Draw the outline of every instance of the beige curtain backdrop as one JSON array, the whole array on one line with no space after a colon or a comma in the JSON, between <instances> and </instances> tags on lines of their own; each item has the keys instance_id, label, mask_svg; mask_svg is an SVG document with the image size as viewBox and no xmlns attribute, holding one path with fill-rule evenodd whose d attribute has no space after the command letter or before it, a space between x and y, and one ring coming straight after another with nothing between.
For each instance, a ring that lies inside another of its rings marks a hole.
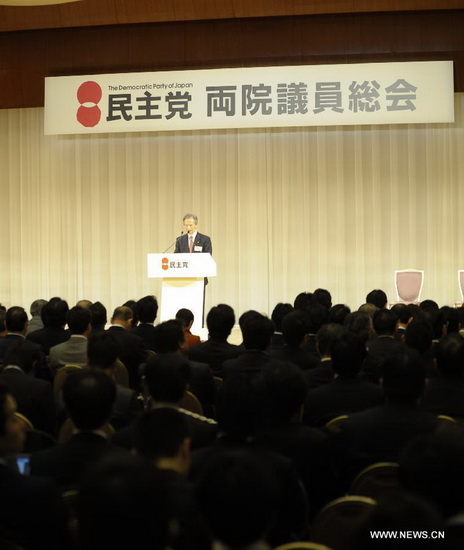
<instances>
[{"instance_id":1,"label":"beige curtain backdrop","mask_svg":"<svg viewBox=\"0 0 464 550\"><path fill-rule=\"evenodd\" d=\"M422 296L449 305L461 298L457 280L457 270L464 267L463 242L461 219L464 206L464 94L455 95L456 124L300 128L101 135L43 136L43 109L1 110L0 115L1 257L0 300L5 306L22 305L27 308L34 299L59 295L73 304L79 299L101 300L110 311L125 301L149 294L160 295L160 281L146 277L146 253L165 251L182 229L182 214L194 211L200 218L199 230L211 236L219 274L207 288L206 308L221 302L230 303L239 315L250 307L269 314L278 301L292 302L298 293L324 287L331 291L334 303L345 303L356 309L374 287L385 289L391 301L395 301L394 270L411 267L426 270Z\"/></svg>"}]
</instances>

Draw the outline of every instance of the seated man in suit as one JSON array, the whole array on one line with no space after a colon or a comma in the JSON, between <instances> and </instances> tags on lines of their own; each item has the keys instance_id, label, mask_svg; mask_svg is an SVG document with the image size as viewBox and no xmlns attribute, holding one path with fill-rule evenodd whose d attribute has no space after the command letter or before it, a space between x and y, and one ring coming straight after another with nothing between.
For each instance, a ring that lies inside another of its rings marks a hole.
<instances>
[{"instance_id":1,"label":"seated man in suit","mask_svg":"<svg viewBox=\"0 0 464 550\"><path fill-rule=\"evenodd\" d=\"M0 491L2 502L0 518L0 547L5 548L13 548L13 543L29 550L41 550L45 545L48 550L60 550L69 548L67 539L65 510L56 486L48 480L27 477L7 465L5 458L9 455L21 452L25 441L24 424L15 416L16 406L15 400L2 381L0 385Z\"/></svg>"},{"instance_id":2,"label":"seated man in suit","mask_svg":"<svg viewBox=\"0 0 464 550\"><path fill-rule=\"evenodd\" d=\"M66 315L69 309L67 302L58 297L53 297L48 303L43 306L41 314L44 328L33 332L27 335L27 339L40 345L45 355L49 355L50 348L69 339L70 333L64 328L66 324Z\"/></svg>"},{"instance_id":3,"label":"seated man in suit","mask_svg":"<svg viewBox=\"0 0 464 550\"><path fill-rule=\"evenodd\" d=\"M238 356L242 350L240 346L230 344L227 340L230 335L235 322L235 316L234 311L228 304L220 304L210 309L208 313L206 320L208 331L208 340L200 344L196 345L189 350L189 358L193 360L208 363L214 375L222 376L222 365L225 360L234 358Z\"/></svg>"},{"instance_id":4,"label":"seated man in suit","mask_svg":"<svg viewBox=\"0 0 464 550\"><path fill-rule=\"evenodd\" d=\"M160 407L170 407L178 409L186 418L192 439L192 448L200 448L208 445L215 439L217 431L217 423L211 419L185 410L180 407L180 403L185 396L190 375L190 365L179 353L164 353L149 358L145 366L143 379L144 391L147 398L146 409L154 409ZM114 435L112 440L114 444L129 449L134 448L136 421L126 428L121 430Z\"/></svg>"},{"instance_id":5,"label":"seated man in suit","mask_svg":"<svg viewBox=\"0 0 464 550\"><path fill-rule=\"evenodd\" d=\"M345 479L349 479L367 465L381 461L398 461L399 454L406 444L418 435L433 432L439 424L436 416L422 410L418 403L426 389L426 371L421 357L416 351L403 346L394 354L387 357L384 364L381 385L386 401L382 404L351 415L341 426L340 445L340 453L335 453L341 458L341 468L345 475Z\"/></svg>"},{"instance_id":6,"label":"seated man in suit","mask_svg":"<svg viewBox=\"0 0 464 550\"><path fill-rule=\"evenodd\" d=\"M105 424L109 421L116 393L114 381L102 372L88 369L69 374L63 386L63 398L66 409L77 430L68 441L46 450L35 453L31 458L31 474L52 478L62 490L72 489L76 486L84 470L102 456L120 451L112 447L102 430Z\"/></svg>"},{"instance_id":7,"label":"seated man in suit","mask_svg":"<svg viewBox=\"0 0 464 550\"><path fill-rule=\"evenodd\" d=\"M146 296L137 301L136 308L139 324L131 330L131 331L143 340L145 348L146 349L154 351L155 350L153 337L155 329L154 324L157 316L158 308L158 303L156 298L152 295Z\"/></svg>"},{"instance_id":8,"label":"seated man in suit","mask_svg":"<svg viewBox=\"0 0 464 550\"><path fill-rule=\"evenodd\" d=\"M8 309L5 316L6 335L0 339L0 365L4 364L5 356L11 344L18 342L23 342L27 333L28 321L27 314L22 307L15 306ZM41 348L36 344L28 341L27 346L30 348L32 352L36 352L40 354Z\"/></svg>"},{"instance_id":9,"label":"seated man in suit","mask_svg":"<svg viewBox=\"0 0 464 550\"><path fill-rule=\"evenodd\" d=\"M52 386L48 381L40 379L35 376L37 366L42 356L40 346L22 339L11 344L5 357L5 365L0 375L0 379L6 383L17 403L18 411L27 417L32 423L35 429L46 432L54 436L55 432L56 413L54 396Z\"/></svg>"},{"instance_id":10,"label":"seated man in suit","mask_svg":"<svg viewBox=\"0 0 464 550\"><path fill-rule=\"evenodd\" d=\"M286 342L282 333L282 321L285 316L293 311L294 309L292 305L288 303L278 303L274 308L271 315L271 318L274 324L275 328L271 343L271 349L273 353L285 346Z\"/></svg>"},{"instance_id":11,"label":"seated man in suit","mask_svg":"<svg viewBox=\"0 0 464 550\"><path fill-rule=\"evenodd\" d=\"M30 309L31 318L28 325L27 333L33 332L40 329L44 328L41 316L41 312L44 305L46 305L47 301L42 299L39 299L32 302Z\"/></svg>"},{"instance_id":12,"label":"seated man in suit","mask_svg":"<svg viewBox=\"0 0 464 550\"><path fill-rule=\"evenodd\" d=\"M208 253L212 254L212 246L210 237L202 234L197 231L198 217L194 214L189 213L184 215L183 222L186 233L177 239L174 253Z\"/></svg>"},{"instance_id":13,"label":"seated man in suit","mask_svg":"<svg viewBox=\"0 0 464 550\"><path fill-rule=\"evenodd\" d=\"M289 313L285 316L281 322L281 329L285 344L276 350L272 350L271 353L274 357L282 361L289 362L298 366L304 371L318 364L318 361L315 362L313 357L309 356L304 349L306 343L309 326L309 319L305 312L296 310Z\"/></svg>"},{"instance_id":14,"label":"seated man in suit","mask_svg":"<svg viewBox=\"0 0 464 550\"><path fill-rule=\"evenodd\" d=\"M92 304L89 308L92 315L91 326L92 324L92 333L98 332L102 332L105 328L107 321L107 311L105 307L101 302L97 301Z\"/></svg>"},{"instance_id":15,"label":"seated man in suit","mask_svg":"<svg viewBox=\"0 0 464 550\"><path fill-rule=\"evenodd\" d=\"M68 340L50 348L50 368L54 371L67 364L73 364L83 366L87 365L87 343L91 330L91 314L90 310L79 306L75 306L69 310L66 316L69 329L71 336Z\"/></svg>"},{"instance_id":16,"label":"seated man in suit","mask_svg":"<svg viewBox=\"0 0 464 550\"><path fill-rule=\"evenodd\" d=\"M194 361L187 359L190 365L189 390L200 400L206 416L212 416L214 402L216 395L216 386L210 369L208 364ZM155 329L154 340L156 354L172 353L176 353L183 357L187 358L188 347L183 329L180 323L176 320L170 320L159 324Z\"/></svg>"},{"instance_id":17,"label":"seated man in suit","mask_svg":"<svg viewBox=\"0 0 464 550\"><path fill-rule=\"evenodd\" d=\"M252 377L258 374L265 365L277 360L272 358L268 353L270 349L271 341L274 331L274 326L271 320L262 314L257 314L252 316L249 320L244 322L242 329L244 350L237 358L228 360L223 363L222 371L224 379L228 378L236 374L241 374Z\"/></svg>"},{"instance_id":18,"label":"seated man in suit","mask_svg":"<svg viewBox=\"0 0 464 550\"><path fill-rule=\"evenodd\" d=\"M121 349L118 343L109 332L105 331L90 335L88 343L87 352L88 364L89 368L102 372L112 379L114 378L116 362L120 355ZM116 395L111 414L110 421L113 427L117 430L128 425L135 420L142 408L135 391L116 383Z\"/></svg>"},{"instance_id":19,"label":"seated man in suit","mask_svg":"<svg viewBox=\"0 0 464 550\"><path fill-rule=\"evenodd\" d=\"M119 344L121 348L120 360L124 363L128 371L130 385L132 389L139 390L139 374L138 372L139 366L145 359L145 351L142 338L131 332L132 327L133 313L129 307L125 306L115 308L111 321L112 326L108 330L113 336Z\"/></svg>"}]
</instances>

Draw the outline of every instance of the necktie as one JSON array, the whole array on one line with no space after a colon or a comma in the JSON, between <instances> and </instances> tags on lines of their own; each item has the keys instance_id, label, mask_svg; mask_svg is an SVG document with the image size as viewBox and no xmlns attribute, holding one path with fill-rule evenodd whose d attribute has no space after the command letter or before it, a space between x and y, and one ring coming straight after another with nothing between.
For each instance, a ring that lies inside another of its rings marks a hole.
<instances>
[{"instance_id":1,"label":"necktie","mask_svg":"<svg viewBox=\"0 0 464 550\"><path fill-rule=\"evenodd\" d=\"M192 253L193 249L193 236L189 236L189 252Z\"/></svg>"}]
</instances>

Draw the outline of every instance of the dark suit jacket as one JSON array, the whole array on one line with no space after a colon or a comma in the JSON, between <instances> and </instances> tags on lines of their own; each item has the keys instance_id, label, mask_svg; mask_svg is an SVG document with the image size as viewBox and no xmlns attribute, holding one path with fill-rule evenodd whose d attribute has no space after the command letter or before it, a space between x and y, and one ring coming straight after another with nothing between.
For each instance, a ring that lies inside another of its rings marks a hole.
<instances>
[{"instance_id":1,"label":"dark suit jacket","mask_svg":"<svg viewBox=\"0 0 464 550\"><path fill-rule=\"evenodd\" d=\"M344 479L350 479L363 468L370 464L381 461L398 461L399 453L416 436L429 433L435 430L440 423L436 416L422 410L414 403L403 403L387 402L380 405L352 415L341 425L341 433L338 438L340 445L340 452L336 454L341 461L341 467Z\"/></svg>"},{"instance_id":2,"label":"dark suit jacket","mask_svg":"<svg viewBox=\"0 0 464 550\"><path fill-rule=\"evenodd\" d=\"M271 351L271 355L276 358L284 362L288 362L294 364L298 366L303 370L307 370L313 368L319 364L319 359L315 361L315 357L307 354L304 350L297 346L285 345L277 349Z\"/></svg>"},{"instance_id":3,"label":"dark suit jacket","mask_svg":"<svg viewBox=\"0 0 464 550\"><path fill-rule=\"evenodd\" d=\"M155 329L154 325L149 323L141 323L132 329L132 333L143 339L145 349L155 351L154 339L154 335Z\"/></svg>"},{"instance_id":4,"label":"dark suit jacket","mask_svg":"<svg viewBox=\"0 0 464 550\"><path fill-rule=\"evenodd\" d=\"M194 242L193 252L198 253L208 253L212 254L212 246L210 237L197 232ZM189 253L189 235L186 233L177 239L175 248L174 253ZM201 250L195 250L196 247L201 248Z\"/></svg>"},{"instance_id":5,"label":"dark suit jacket","mask_svg":"<svg viewBox=\"0 0 464 550\"><path fill-rule=\"evenodd\" d=\"M63 342L67 341L70 337L70 332L62 328L46 327L44 328L33 332L28 334L26 338L31 341L41 345L43 351L45 355L49 355L50 348Z\"/></svg>"},{"instance_id":6,"label":"dark suit jacket","mask_svg":"<svg viewBox=\"0 0 464 550\"><path fill-rule=\"evenodd\" d=\"M190 368L189 389L200 401L203 406L204 412L208 417L212 416L216 397L216 386L210 368L208 364L189 360Z\"/></svg>"},{"instance_id":7,"label":"dark suit jacket","mask_svg":"<svg viewBox=\"0 0 464 550\"><path fill-rule=\"evenodd\" d=\"M210 339L189 349L189 359L209 364L210 367L214 375L221 376L222 374L222 366L224 361L235 358L243 351L241 347L229 343L225 340L219 340L211 337Z\"/></svg>"},{"instance_id":8,"label":"dark suit jacket","mask_svg":"<svg viewBox=\"0 0 464 550\"><path fill-rule=\"evenodd\" d=\"M223 364L222 370L223 378L226 379L235 374L243 374L252 377L260 373L264 366L272 362L277 362L279 361L263 351L257 350L244 350L237 358L226 361Z\"/></svg>"},{"instance_id":9,"label":"dark suit jacket","mask_svg":"<svg viewBox=\"0 0 464 550\"><path fill-rule=\"evenodd\" d=\"M9 333L4 337L0 339L0 364L3 364L5 355L9 348L13 343L25 341L24 337L22 335L13 333ZM26 340L28 346L32 347L37 350L41 352L41 347L33 343Z\"/></svg>"},{"instance_id":10,"label":"dark suit jacket","mask_svg":"<svg viewBox=\"0 0 464 550\"><path fill-rule=\"evenodd\" d=\"M397 351L402 348L402 343L393 337L387 336L379 336L376 338L368 341L368 352L362 369L361 376L366 379L377 384L382 374L383 365L386 358Z\"/></svg>"},{"instance_id":11,"label":"dark suit jacket","mask_svg":"<svg viewBox=\"0 0 464 550\"><path fill-rule=\"evenodd\" d=\"M65 508L55 485L48 480L24 476L5 465L0 464L0 491L2 503L0 518L0 532L6 537L28 550L41 550L45 548L52 550L64 550L69 548L67 538Z\"/></svg>"},{"instance_id":12,"label":"dark suit jacket","mask_svg":"<svg viewBox=\"0 0 464 550\"><path fill-rule=\"evenodd\" d=\"M112 446L108 440L100 435L89 432L82 432L73 435L70 440L65 443L59 444L52 448L36 453L31 456L31 475L48 477L54 480L62 491L74 488L87 467L95 463L98 459L111 453L120 453L124 451Z\"/></svg>"},{"instance_id":13,"label":"dark suit jacket","mask_svg":"<svg viewBox=\"0 0 464 550\"><path fill-rule=\"evenodd\" d=\"M17 403L18 412L26 416L32 423L36 429L44 431L52 435L55 435L55 404L53 390L50 383L26 374L17 368L13 367L6 367L0 375L0 379L7 384L9 390L15 399Z\"/></svg>"},{"instance_id":14,"label":"dark suit jacket","mask_svg":"<svg viewBox=\"0 0 464 550\"><path fill-rule=\"evenodd\" d=\"M313 426L322 427L331 419L341 415L354 413L381 404L384 400L379 386L362 379L342 378L338 377L332 381L308 392L305 403L303 421L306 424Z\"/></svg>"},{"instance_id":15,"label":"dark suit jacket","mask_svg":"<svg viewBox=\"0 0 464 550\"><path fill-rule=\"evenodd\" d=\"M118 342L122 349L120 359L127 368L129 376L129 382L132 389L138 389L139 382L138 379L138 370L139 366L145 359L145 352L142 338L131 332L126 330L122 326L113 325L108 330Z\"/></svg>"},{"instance_id":16,"label":"dark suit jacket","mask_svg":"<svg viewBox=\"0 0 464 550\"><path fill-rule=\"evenodd\" d=\"M426 393L420 402L423 409L435 414L443 414L454 417L458 419L464 419L464 378L445 377L441 376L429 379L429 382Z\"/></svg>"},{"instance_id":17,"label":"dark suit jacket","mask_svg":"<svg viewBox=\"0 0 464 550\"><path fill-rule=\"evenodd\" d=\"M326 384L330 383L334 378L334 373L331 360L325 360L320 362L317 366L308 370L303 373L308 387L308 389L314 389Z\"/></svg>"}]
</instances>

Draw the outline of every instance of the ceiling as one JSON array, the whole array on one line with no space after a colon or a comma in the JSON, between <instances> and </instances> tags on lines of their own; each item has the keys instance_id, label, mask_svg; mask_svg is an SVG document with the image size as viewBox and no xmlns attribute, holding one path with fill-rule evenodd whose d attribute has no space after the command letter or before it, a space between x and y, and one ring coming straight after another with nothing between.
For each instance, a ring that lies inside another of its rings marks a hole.
<instances>
[{"instance_id":1,"label":"ceiling","mask_svg":"<svg viewBox=\"0 0 464 550\"><path fill-rule=\"evenodd\" d=\"M283 0L82 0L64 4L27 7L0 6L0 32L11 31L76 27L83 27L176 21L185 21L289 16L357 13L422 11L459 9L464 8L464 0Z\"/></svg>"},{"instance_id":2,"label":"ceiling","mask_svg":"<svg viewBox=\"0 0 464 550\"><path fill-rule=\"evenodd\" d=\"M464 0L82 0L56 5L17 7L1 5L9 0L0 0L0 109L39 107L44 105L44 81L47 76L80 75L228 67L403 61L453 60L455 73L455 91L464 91Z\"/></svg>"}]
</instances>

